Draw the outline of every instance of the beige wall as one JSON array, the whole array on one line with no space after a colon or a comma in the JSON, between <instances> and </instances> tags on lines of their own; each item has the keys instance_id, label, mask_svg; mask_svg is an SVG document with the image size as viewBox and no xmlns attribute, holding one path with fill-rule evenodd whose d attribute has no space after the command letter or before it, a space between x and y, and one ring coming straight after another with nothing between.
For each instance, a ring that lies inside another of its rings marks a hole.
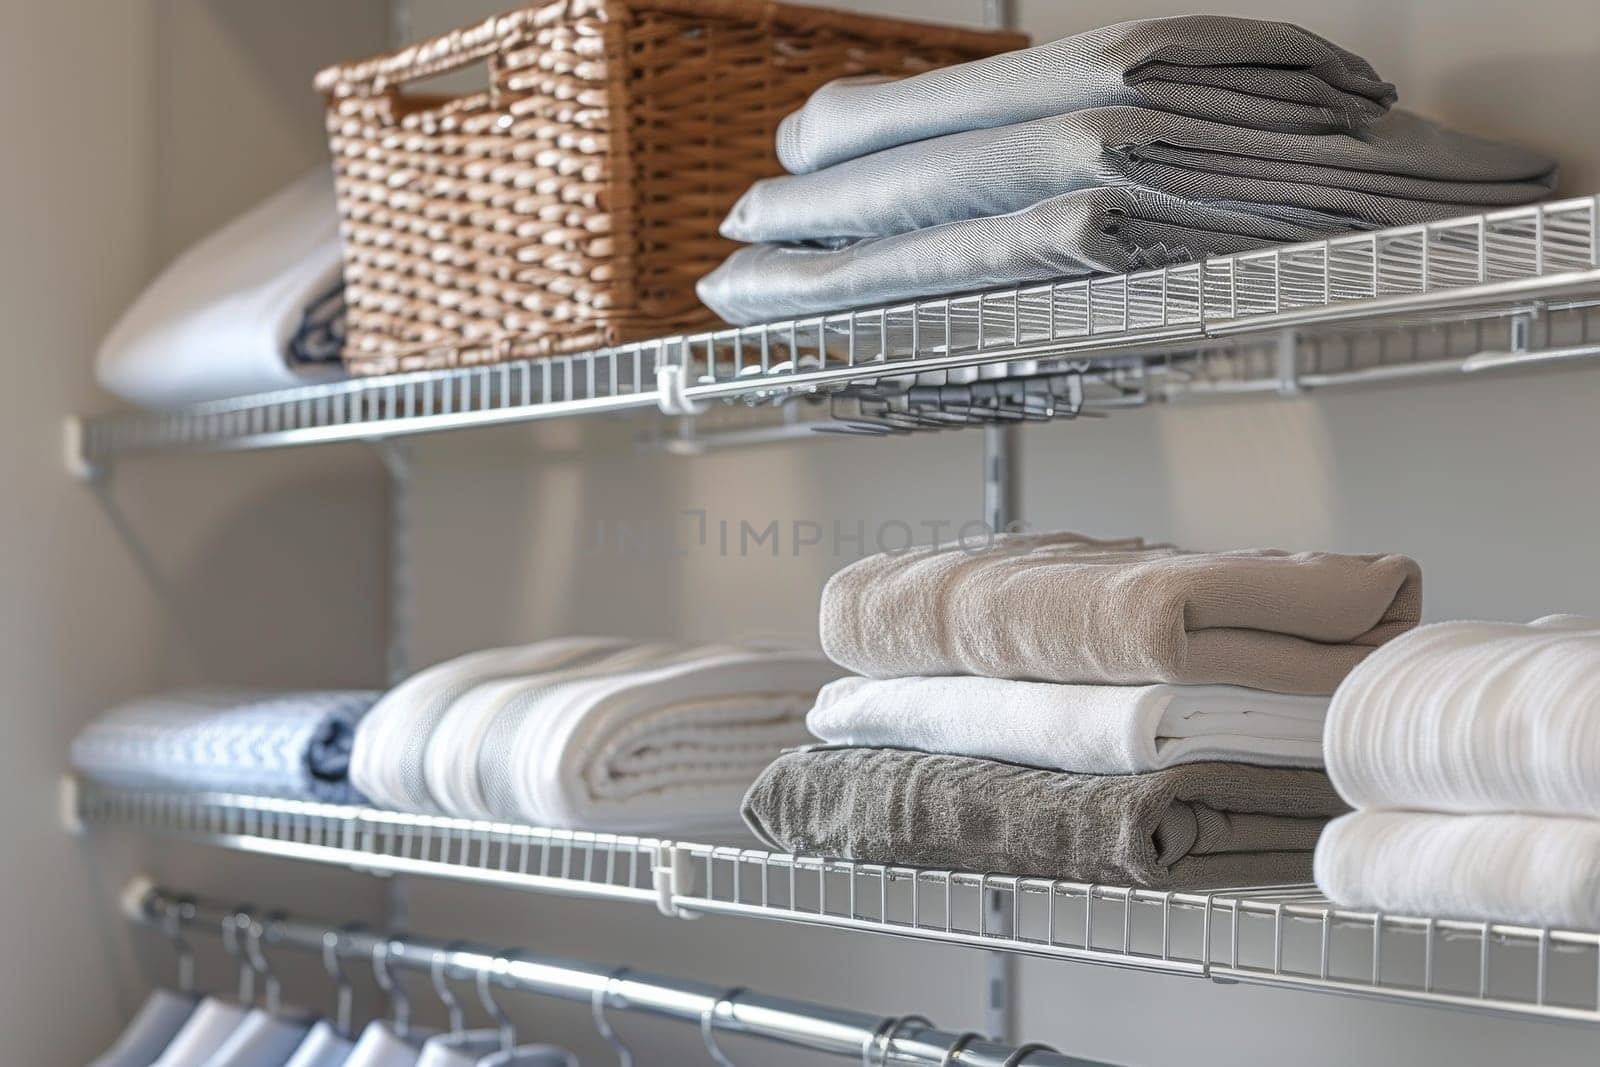
<instances>
[{"instance_id":1,"label":"beige wall","mask_svg":"<svg viewBox=\"0 0 1600 1067\"><path fill-rule=\"evenodd\" d=\"M322 151L317 100L306 84L316 65L382 39L385 12L380 2L258 4L248 0L0 0L0 322L5 323L0 403L0 716L5 742L0 748L0 1063L26 1067L84 1064L117 1032L142 983L127 957L128 933L107 904L129 871L140 869L242 898L269 881L265 863L217 864L213 854L112 840L91 848L63 834L57 820L56 785L76 726L108 703L165 685L201 680L261 684L375 684L381 677L383 483L361 448L307 454L128 463L98 490L67 478L60 446L63 416L110 405L92 382L91 359L99 337L146 280L183 244L315 163ZM305 902L329 876L273 868L271 896ZM343 878L340 891L360 903L376 899L372 884Z\"/></svg>"}]
</instances>

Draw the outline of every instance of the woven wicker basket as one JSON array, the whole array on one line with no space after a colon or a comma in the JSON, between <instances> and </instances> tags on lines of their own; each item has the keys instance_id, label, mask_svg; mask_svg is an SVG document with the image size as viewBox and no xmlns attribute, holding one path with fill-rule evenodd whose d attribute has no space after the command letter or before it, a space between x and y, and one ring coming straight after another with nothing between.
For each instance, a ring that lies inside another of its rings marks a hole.
<instances>
[{"instance_id":1,"label":"woven wicker basket","mask_svg":"<svg viewBox=\"0 0 1600 1067\"><path fill-rule=\"evenodd\" d=\"M905 74L1020 47L1027 39L750 0L563 0L507 14L386 56L322 71L315 84L329 99L328 122L343 224L348 311L347 364L361 374L462 365L577 351L704 327L716 320L694 297L693 284L733 250L716 232L725 213L754 180L780 172L773 146L777 123L825 81L853 73ZM490 88L453 98L400 93L403 83L488 63Z\"/></svg>"}]
</instances>

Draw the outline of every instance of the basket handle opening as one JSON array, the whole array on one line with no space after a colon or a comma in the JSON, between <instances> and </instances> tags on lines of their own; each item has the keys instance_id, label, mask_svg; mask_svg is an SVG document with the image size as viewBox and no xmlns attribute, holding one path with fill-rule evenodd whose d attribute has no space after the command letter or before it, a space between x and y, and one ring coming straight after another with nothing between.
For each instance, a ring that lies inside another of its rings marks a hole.
<instances>
[{"instance_id":1,"label":"basket handle opening","mask_svg":"<svg viewBox=\"0 0 1600 1067\"><path fill-rule=\"evenodd\" d=\"M447 112L470 109L480 103L490 110L498 109L501 101L502 62L498 52L486 55L465 57L465 62L384 86L381 97L384 102L383 119L392 125L412 116L441 115Z\"/></svg>"}]
</instances>

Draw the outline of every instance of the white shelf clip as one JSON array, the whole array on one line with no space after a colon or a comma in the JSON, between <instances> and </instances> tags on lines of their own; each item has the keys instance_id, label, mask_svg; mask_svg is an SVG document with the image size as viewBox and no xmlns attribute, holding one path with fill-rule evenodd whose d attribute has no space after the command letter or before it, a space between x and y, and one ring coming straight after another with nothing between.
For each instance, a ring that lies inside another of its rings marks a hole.
<instances>
[{"instance_id":1,"label":"white shelf clip","mask_svg":"<svg viewBox=\"0 0 1600 1067\"><path fill-rule=\"evenodd\" d=\"M63 829L72 836L81 836L86 835L87 829L81 815L79 786L77 778L69 774L61 776L58 786L58 817Z\"/></svg>"},{"instance_id":2,"label":"white shelf clip","mask_svg":"<svg viewBox=\"0 0 1600 1067\"><path fill-rule=\"evenodd\" d=\"M690 416L702 414L707 410L707 404L688 397L686 393L688 382L687 368L676 364L660 364L655 371L659 406L662 413L668 416Z\"/></svg>"},{"instance_id":3,"label":"white shelf clip","mask_svg":"<svg viewBox=\"0 0 1600 1067\"><path fill-rule=\"evenodd\" d=\"M64 465L71 476L86 483L93 483L101 480L105 472L103 467L88 458L85 451L85 433L83 420L76 416L67 416L63 422L63 436L62 441Z\"/></svg>"},{"instance_id":4,"label":"white shelf clip","mask_svg":"<svg viewBox=\"0 0 1600 1067\"><path fill-rule=\"evenodd\" d=\"M670 842L662 842L656 846L652 870L653 886L656 893L658 910L667 917L690 919L699 918L698 914L680 909L677 903L678 897L690 895L693 878L691 854Z\"/></svg>"}]
</instances>

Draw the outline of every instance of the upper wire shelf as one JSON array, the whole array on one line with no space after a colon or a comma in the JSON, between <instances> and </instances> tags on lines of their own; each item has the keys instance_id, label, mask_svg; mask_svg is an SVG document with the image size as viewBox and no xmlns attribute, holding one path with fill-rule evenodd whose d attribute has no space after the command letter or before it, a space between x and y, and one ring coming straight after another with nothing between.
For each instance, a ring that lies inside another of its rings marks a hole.
<instances>
[{"instance_id":1,"label":"upper wire shelf","mask_svg":"<svg viewBox=\"0 0 1600 1067\"><path fill-rule=\"evenodd\" d=\"M1600 1024L1600 933L1428 917L1387 915L1336 907L1310 886L1239 888L1205 892L1094 885L1052 879L938 870L779 854L753 849L380 811L374 809L230 795L169 793L115 788L71 779L67 815L80 827L119 827L243 851L389 874L414 874L544 893L649 904L672 916L724 915L810 925L1196 978L1345 994L1493 1014Z\"/></svg>"},{"instance_id":2,"label":"upper wire shelf","mask_svg":"<svg viewBox=\"0 0 1600 1067\"><path fill-rule=\"evenodd\" d=\"M1600 305L1600 197L1589 196L1427 224L1338 236L1135 273L1028 286L639 342L585 354L344 382L245 397L164 414L117 414L71 423L73 462L87 474L119 454L147 451L241 449L380 438L475 426L658 407L670 414L692 413L717 400L760 402L843 391L936 388L999 376L1072 373L1093 380L1088 406L1114 406L1197 393L1279 391L1600 355L1591 322L1551 330L1543 315ZM1326 369L1327 352L1302 352L1297 341L1359 329L1409 330L1410 343ZM1501 322L1506 329L1479 335L1478 350L1437 352L1416 344L1418 324Z\"/></svg>"}]
</instances>

